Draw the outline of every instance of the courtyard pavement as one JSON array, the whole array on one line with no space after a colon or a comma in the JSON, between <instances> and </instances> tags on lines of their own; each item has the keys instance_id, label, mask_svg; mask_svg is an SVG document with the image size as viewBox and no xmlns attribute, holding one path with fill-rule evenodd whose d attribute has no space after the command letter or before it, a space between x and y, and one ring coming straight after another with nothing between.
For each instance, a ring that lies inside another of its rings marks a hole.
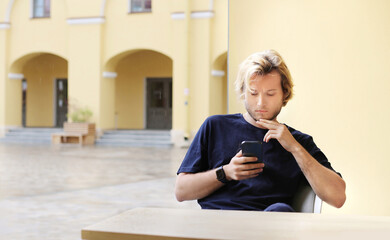
<instances>
[{"instance_id":1,"label":"courtyard pavement","mask_svg":"<svg viewBox=\"0 0 390 240\"><path fill-rule=\"evenodd\" d=\"M199 208L195 201L178 203L174 196L174 188L176 172L187 150L179 148L151 148L117 147L65 145L54 146L48 145L24 145L0 143L0 239L28 240L41 240L62 239L66 240L81 239L81 229L128 210L137 207Z\"/></svg>"}]
</instances>

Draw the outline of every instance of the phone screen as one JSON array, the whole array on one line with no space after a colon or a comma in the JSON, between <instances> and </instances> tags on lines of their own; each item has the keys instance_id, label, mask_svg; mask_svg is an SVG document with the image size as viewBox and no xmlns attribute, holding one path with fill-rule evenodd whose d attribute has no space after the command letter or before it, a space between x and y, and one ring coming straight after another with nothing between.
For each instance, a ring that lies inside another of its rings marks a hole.
<instances>
[{"instance_id":1,"label":"phone screen","mask_svg":"<svg viewBox=\"0 0 390 240\"><path fill-rule=\"evenodd\" d=\"M244 141L241 143L241 147L243 156L250 157L257 157L257 162L263 162L262 157L262 142L258 141Z\"/></svg>"}]
</instances>

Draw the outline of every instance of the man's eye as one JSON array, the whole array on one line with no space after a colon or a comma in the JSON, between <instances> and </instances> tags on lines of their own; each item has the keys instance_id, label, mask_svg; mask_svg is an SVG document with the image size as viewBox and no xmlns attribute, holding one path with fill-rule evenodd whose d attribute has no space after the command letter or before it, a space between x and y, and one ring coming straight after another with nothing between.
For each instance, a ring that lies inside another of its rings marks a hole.
<instances>
[{"instance_id":1,"label":"man's eye","mask_svg":"<svg viewBox=\"0 0 390 240\"><path fill-rule=\"evenodd\" d=\"M256 92L252 92L251 95L254 96L258 95L258 93Z\"/></svg>"},{"instance_id":2,"label":"man's eye","mask_svg":"<svg viewBox=\"0 0 390 240\"><path fill-rule=\"evenodd\" d=\"M266 94L269 96L274 96L276 94Z\"/></svg>"}]
</instances>

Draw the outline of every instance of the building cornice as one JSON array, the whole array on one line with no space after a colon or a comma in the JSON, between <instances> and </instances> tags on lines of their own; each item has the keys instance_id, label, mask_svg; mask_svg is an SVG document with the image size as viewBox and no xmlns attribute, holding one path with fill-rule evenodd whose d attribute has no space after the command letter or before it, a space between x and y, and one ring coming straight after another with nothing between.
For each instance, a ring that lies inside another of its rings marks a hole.
<instances>
[{"instance_id":1,"label":"building cornice","mask_svg":"<svg viewBox=\"0 0 390 240\"><path fill-rule=\"evenodd\" d=\"M212 70L211 73L212 76L217 77L221 77L225 76L225 71L219 70Z\"/></svg>"},{"instance_id":2,"label":"building cornice","mask_svg":"<svg viewBox=\"0 0 390 240\"><path fill-rule=\"evenodd\" d=\"M214 12L212 11L194 11L192 12L191 13L191 18L213 18L214 16Z\"/></svg>"},{"instance_id":3,"label":"building cornice","mask_svg":"<svg viewBox=\"0 0 390 240\"><path fill-rule=\"evenodd\" d=\"M69 18L66 20L69 25L76 25L93 24L101 24L105 23L105 18L103 17L83 17L79 18Z\"/></svg>"},{"instance_id":4,"label":"building cornice","mask_svg":"<svg viewBox=\"0 0 390 240\"><path fill-rule=\"evenodd\" d=\"M0 22L0 29L9 29L10 27L10 23L8 22Z\"/></svg>"},{"instance_id":5,"label":"building cornice","mask_svg":"<svg viewBox=\"0 0 390 240\"><path fill-rule=\"evenodd\" d=\"M9 73L8 76L9 79L18 80L20 80L24 79L24 74L20 73Z\"/></svg>"},{"instance_id":6,"label":"building cornice","mask_svg":"<svg viewBox=\"0 0 390 240\"><path fill-rule=\"evenodd\" d=\"M116 78L118 74L115 72L110 72L104 71L103 74L103 78L112 78L110 79Z\"/></svg>"},{"instance_id":7,"label":"building cornice","mask_svg":"<svg viewBox=\"0 0 390 240\"><path fill-rule=\"evenodd\" d=\"M185 17L185 12L174 12L172 13L171 14L171 18L175 20L178 20L185 19L186 15Z\"/></svg>"}]
</instances>

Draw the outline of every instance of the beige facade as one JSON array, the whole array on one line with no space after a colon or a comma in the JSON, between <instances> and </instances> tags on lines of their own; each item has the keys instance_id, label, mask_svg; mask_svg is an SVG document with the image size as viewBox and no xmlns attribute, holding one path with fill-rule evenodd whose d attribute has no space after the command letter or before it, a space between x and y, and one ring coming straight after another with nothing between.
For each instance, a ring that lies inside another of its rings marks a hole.
<instances>
[{"instance_id":1,"label":"beige facade","mask_svg":"<svg viewBox=\"0 0 390 240\"><path fill-rule=\"evenodd\" d=\"M228 0L152 0L151 12L135 13L131 11L131 0L117 0L113 1L99 0L62 0L50 1L50 16L41 18L34 17L33 0L0 0L0 126L2 134L9 128L23 126L23 115L26 127L53 127L58 125L58 79L67 79L68 104L91 108L93 115L92 120L96 123L99 130L114 129L147 129L148 115L147 92L149 79L172 79L170 94L172 98L171 129L173 140L177 145L185 144L184 137L191 137L206 117L212 114L227 113L227 20ZM24 113L22 105L22 82L23 78L27 84Z\"/></svg>"},{"instance_id":2,"label":"beige facade","mask_svg":"<svg viewBox=\"0 0 390 240\"><path fill-rule=\"evenodd\" d=\"M389 191L390 177L388 170L390 166L388 147L390 132L390 107L390 73L387 68L390 57L390 23L389 19L390 1L384 0L335 0L317 1L295 0L288 1L280 0L273 1L253 0L236 1L232 0L229 3L229 77L229 94L234 95L234 78L237 74L238 64L253 52L272 48L279 51L284 58L291 72L295 85L295 96L282 111L278 120L313 136L315 141L328 157L335 169L341 172L347 184L347 201L341 209L336 209L324 204L322 213L341 214L390 215L390 195ZM242 112L242 107L235 98L229 97L230 112Z\"/></svg>"}]
</instances>

